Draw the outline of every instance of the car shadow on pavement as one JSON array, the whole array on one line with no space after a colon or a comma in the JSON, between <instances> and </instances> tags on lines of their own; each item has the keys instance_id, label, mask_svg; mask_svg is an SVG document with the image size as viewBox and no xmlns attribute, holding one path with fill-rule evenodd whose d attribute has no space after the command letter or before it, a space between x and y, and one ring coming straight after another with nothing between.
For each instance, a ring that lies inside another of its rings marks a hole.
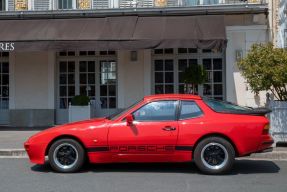
<instances>
[{"instance_id":1,"label":"car shadow on pavement","mask_svg":"<svg viewBox=\"0 0 287 192\"><path fill-rule=\"evenodd\" d=\"M106 172L139 172L148 173L146 172L155 173L191 173L202 174L195 165L196 164L192 163L125 163L103 164L87 164L78 174L89 172L101 173ZM246 174L275 173L279 173L280 169L277 164L272 161L264 160L236 160L232 171L228 175ZM44 165L35 165L31 167L31 170L37 172L53 172L47 161Z\"/></svg>"},{"instance_id":2,"label":"car shadow on pavement","mask_svg":"<svg viewBox=\"0 0 287 192\"><path fill-rule=\"evenodd\" d=\"M256 174L265 173L263 174L270 173L277 173L280 171L280 167L274 162L269 160L247 160L243 159L241 160L236 160L234 165L233 169L230 174L232 175L237 174Z\"/></svg>"}]
</instances>

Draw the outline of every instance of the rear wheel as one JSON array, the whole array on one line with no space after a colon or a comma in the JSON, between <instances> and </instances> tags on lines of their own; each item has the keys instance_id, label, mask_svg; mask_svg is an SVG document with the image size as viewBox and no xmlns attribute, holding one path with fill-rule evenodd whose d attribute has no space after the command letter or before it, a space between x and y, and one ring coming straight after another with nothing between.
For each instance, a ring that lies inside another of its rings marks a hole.
<instances>
[{"instance_id":1,"label":"rear wheel","mask_svg":"<svg viewBox=\"0 0 287 192\"><path fill-rule=\"evenodd\" d=\"M227 141L227 140L220 137L209 137L199 142L194 151L194 160L197 166L203 173L208 174L222 174L226 173L232 169L235 159L235 152L233 147L230 142Z\"/></svg>"},{"instance_id":2,"label":"rear wheel","mask_svg":"<svg viewBox=\"0 0 287 192\"><path fill-rule=\"evenodd\" d=\"M48 152L49 162L50 164L53 169L54 170L58 172L67 173L75 172L81 169L85 161L85 152L81 144L76 141L72 139L61 139L56 141L50 146L49 153Z\"/></svg>"}]
</instances>

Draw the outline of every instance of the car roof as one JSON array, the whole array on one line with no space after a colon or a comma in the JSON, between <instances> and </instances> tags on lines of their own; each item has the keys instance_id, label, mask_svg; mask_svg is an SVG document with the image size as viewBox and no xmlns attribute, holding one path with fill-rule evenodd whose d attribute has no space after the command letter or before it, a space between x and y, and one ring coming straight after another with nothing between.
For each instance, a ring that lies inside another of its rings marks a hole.
<instances>
[{"instance_id":1,"label":"car roof","mask_svg":"<svg viewBox=\"0 0 287 192\"><path fill-rule=\"evenodd\" d=\"M201 97L197 95L187 94L155 94L157 95L152 95L146 96L145 95L144 100L150 100L167 99L190 99L199 100L203 99Z\"/></svg>"}]
</instances>

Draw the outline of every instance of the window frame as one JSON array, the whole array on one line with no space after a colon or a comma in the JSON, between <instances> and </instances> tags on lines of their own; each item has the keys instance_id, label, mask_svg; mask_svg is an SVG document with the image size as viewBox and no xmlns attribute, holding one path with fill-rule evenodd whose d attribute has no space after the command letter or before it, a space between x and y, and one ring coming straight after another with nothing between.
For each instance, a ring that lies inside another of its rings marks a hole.
<instances>
[{"instance_id":1,"label":"window frame","mask_svg":"<svg viewBox=\"0 0 287 192\"><path fill-rule=\"evenodd\" d=\"M2 10L1 8L0 12L3 11L7 11L8 5L8 0L0 0L3 4L4 2L4 5L2 5Z\"/></svg>"},{"instance_id":2,"label":"window frame","mask_svg":"<svg viewBox=\"0 0 287 192\"><path fill-rule=\"evenodd\" d=\"M54 2L54 9L57 10L72 10L77 9L77 0L71 0L72 2L72 8L70 9L66 8L62 8L60 9L59 7L60 1L64 1L62 0L54 0L55 4Z\"/></svg>"},{"instance_id":3,"label":"window frame","mask_svg":"<svg viewBox=\"0 0 287 192\"><path fill-rule=\"evenodd\" d=\"M199 106L195 100L180 100L179 103L178 119L178 121L190 120L193 119L203 117L205 114L201 107ZM182 119L180 118L181 114L182 104L184 102L191 102L195 103L197 107L198 107L201 112L201 115L193 117L183 118Z\"/></svg>"},{"instance_id":4,"label":"window frame","mask_svg":"<svg viewBox=\"0 0 287 192\"><path fill-rule=\"evenodd\" d=\"M224 101L226 98L226 57L225 59L226 50L224 49L220 51L218 50L210 50L209 52L205 52L201 49L197 49L197 52L193 52L191 49L193 48L187 48L186 53L178 51L182 48L175 48L172 54L165 54L163 49L162 53L156 54L155 49L151 50L151 70L150 68L151 74L151 93L156 95L155 90L155 62L157 60L173 60L173 65L174 65L173 69L174 79L173 83L174 93L179 93L181 84L179 79L179 75L180 71L179 68L179 64L180 60L187 60L187 61L195 59L197 60L197 64L203 66L203 61L206 59L210 59L212 68L212 74L217 71L221 71L222 75L222 82L214 82L213 78L211 83L207 82L203 84L198 86L198 94L201 95L215 98L216 99L220 97ZM213 61L217 59L221 59L222 65L222 69L213 70ZM217 85L222 84L222 95L214 95L213 85ZM204 95L204 84L210 84L212 89L211 91L211 95Z\"/></svg>"},{"instance_id":5,"label":"window frame","mask_svg":"<svg viewBox=\"0 0 287 192\"><path fill-rule=\"evenodd\" d=\"M118 97L117 99L118 93L118 63L116 59L99 59L99 73L98 75L100 79L99 82L99 99L107 99L107 107L102 107L101 105L101 109L117 109L118 107ZM115 83L112 83L102 84L102 79L101 79L103 74L107 75L114 74L115 76ZM102 72L102 64L104 64L105 63L115 63L115 69L114 71ZM107 94L106 95L102 95L101 91L101 87L103 86L106 86L107 90ZM111 86L115 86L115 95L111 95L109 94ZM115 99L115 107L110 107L110 99Z\"/></svg>"},{"instance_id":6,"label":"window frame","mask_svg":"<svg viewBox=\"0 0 287 192\"><path fill-rule=\"evenodd\" d=\"M80 55L80 51L62 51L56 53L56 81L57 85L56 87L57 91L56 98L56 109L59 110L66 110L69 108L60 108L60 75L59 66L60 62L65 61L74 61L75 63L75 95L79 95L80 93L80 68L79 70L80 65L80 61L94 61L95 63L95 96L92 96L90 92L89 96L94 97L97 105L102 106L99 104L100 100L100 61L112 60L115 61L116 65L116 96L112 96L115 98L116 102L116 107L114 108L102 108L99 110L113 110L118 109L119 103L118 105L119 100L118 89L118 66L117 51L115 51L115 54L111 55L100 55L99 51L94 51L94 54L92 54ZM84 52L86 52L90 51L91 52L94 50L88 50Z\"/></svg>"},{"instance_id":7,"label":"window frame","mask_svg":"<svg viewBox=\"0 0 287 192\"><path fill-rule=\"evenodd\" d=\"M154 102L169 101L175 101L176 103L175 113L174 118L175 116L174 120L152 120L154 121L148 120L136 120L134 119L135 122L171 122L178 121L179 107L179 100L177 99L166 99L162 100L153 100L144 104L138 108L130 112L129 114L132 114L134 118L134 116L133 113L139 110L149 104L150 104Z\"/></svg>"}]
</instances>

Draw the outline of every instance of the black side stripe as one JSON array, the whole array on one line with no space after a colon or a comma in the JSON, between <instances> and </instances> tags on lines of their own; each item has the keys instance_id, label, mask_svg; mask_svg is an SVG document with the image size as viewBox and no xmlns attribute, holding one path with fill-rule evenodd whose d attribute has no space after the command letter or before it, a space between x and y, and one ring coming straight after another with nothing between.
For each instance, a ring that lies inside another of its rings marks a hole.
<instances>
[{"instance_id":1,"label":"black side stripe","mask_svg":"<svg viewBox=\"0 0 287 192\"><path fill-rule=\"evenodd\" d=\"M102 146L98 147L92 147L87 149L87 152L104 152L109 151L109 147L107 146ZM175 150L178 151L191 151L193 150L193 146L175 146Z\"/></svg>"},{"instance_id":2,"label":"black side stripe","mask_svg":"<svg viewBox=\"0 0 287 192\"><path fill-rule=\"evenodd\" d=\"M175 150L180 151L192 151L193 150L193 146L175 146Z\"/></svg>"},{"instance_id":3,"label":"black side stripe","mask_svg":"<svg viewBox=\"0 0 287 192\"><path fill-rule=\"evenodd\" d=\"M101 146L103 147L92 147L87 149L87 152L100 152L109 151L109 147L105 146Z\"/></svg>"}]
</instances>

